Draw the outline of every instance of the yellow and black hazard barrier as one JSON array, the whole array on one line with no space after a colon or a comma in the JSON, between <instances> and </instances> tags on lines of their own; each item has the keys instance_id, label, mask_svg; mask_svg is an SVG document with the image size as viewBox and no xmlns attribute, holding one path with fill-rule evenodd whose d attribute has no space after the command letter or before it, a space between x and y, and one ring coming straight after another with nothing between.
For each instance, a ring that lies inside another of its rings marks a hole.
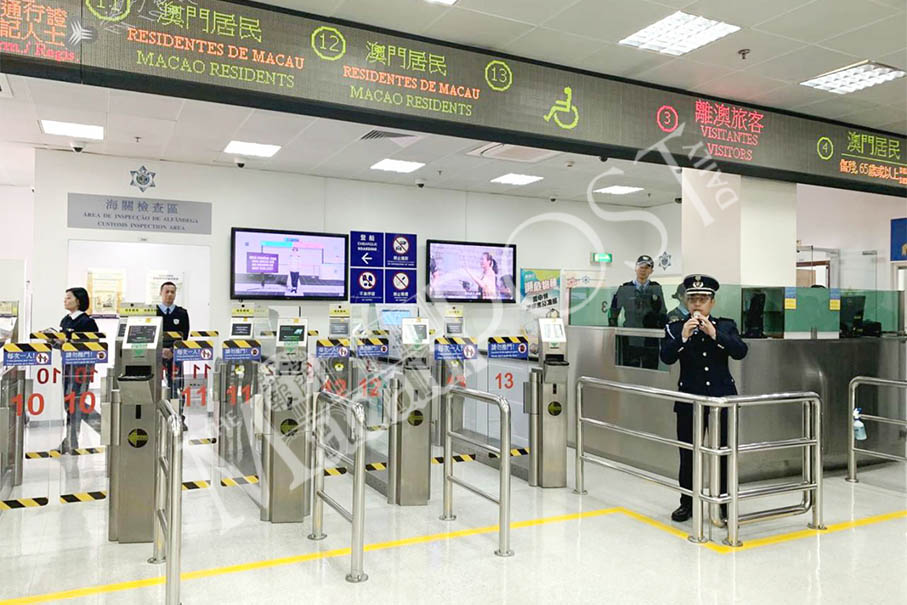
<instances>
[{"instance_id":1,"label":"yellow and black hazard barrier","mask_svg":"<svg viewBox=\"0 0 907 605\"><path fill-rule=\"evenodd\" d=\"M182 487L183 491L192 490L205 489L210 487L210 483L205 480L198 480L194 481L187 481L183 482Z\"/></svg>"},{"instance_id":2,"label":"yellow and black hazard barrier","mask_svg":"<svg viewBox=\"0 0 907 605\"><path fill-rule=\"evenodd\" d=\"M222 347L224 349L243 349L260 348L260 343L256 340L234 339L223 340Z\"/></svg>"},{"instance_id":3,"label":"yellow and black hazard barrier","mask_svg":"<svg viewBox=\"0 0 907 605\"><path fill-rule=\"evenodd\" d=\"M210 438L205 438L193 439L189 441L189 445L202 445L215 444L218 438L212 437Z\"/></svg>"},{"instance_id":4,"label":"yellow and black hazard barrier","mask_svg":"<svg viewBox=\"0 0 907 605\"><path fill-rule=\"evenodd\" d=\"M86 502L97 501L106 499L107 495L107 491L94 491L90 492L85 492L60 495L60 502L65 504L69 503Z\"/></svg>"},{"instance_id":5,"label":"yellow and black hazard barrier","mask_svg":"<svg viewBox=\"0 0 907 605\"><path fill-rule=\"evenodd\" d=\"M28 508L34 508L46 506L49 501L47 497L39 497L37 498L25 498L5 500L0 500L0 510L14 510Z\"/></svg>"},{"instance_id":6,"label":"yellow and black hazard barrier","mask_svg":"<svg viewBox=\"0 0 907 605\"><path fill-rule=\"evenodd\" d=\"M255 475L248 475L250 476L245 476L233 478L225 478L220 481L220 485L226 487L231 487L243 485L258 484L260 479Z\"/></svg>"},{"instance_id":7,"label":"yellow and black hazard barrier","mask_svg":"<svg viewBox=\"0 0 907 605\"><path fill-rule=\"evenodd\" d=\"M183 334L178 331L165 331L164 334L164 338L168 340L181 341L183 340Z\"/></svg>"},{"instance_id":8,"label":"yellow and black hazard barrier","mask_svg":"<svg viewBox=\"0 0 907 605\"><path fill-rule=\"evenodd\" d=\"M198 331L190 331L190 338L216 338L219 336L219 332L215 330L202 330Z\"/></svg>"},{"instance_id":9,"label":"yellow and black hazard barrier","mask_svg":"<svg viewBox=\"0 0 907 605\"><path fill-rule=\"evenodd\" d=\"M450 345L450 344L465 345L470 345L477 346L477 340L473 338L467 337L439 337L435 339L435 344Z\"/></svg>"},{"instance_id":10,"label":"yellow and black hazard barrier","mask_svg":"<svg viewBox=\"0 0 907 605\"><path fill-rule=\"evenodd\" d=\"M213 345L211 341L205 340L180 340L174 342L174 349L212 349Z\"/></svg>"},{"instance_id":11,"label":"yellow and black hazard barrier","mask_svg":"<svg viewBox=\"0 0 907 605\"><path fill-rule=\"evenodd\" d=\"M510 450L511 457L517 457L529 455L529 448L514 448ZM494 453L489 453L489 458L499 458L499 455Z\"/></svg>"},{"instance_id":12,"label":"yellow and black hazard barrier","mask_svg":"<svg viewBox=\"0 0 907 605\"><path fill-rule=\"evenodd\" d=\"M30 343L8 343L3 346L3 350L7 352L40 352L49 353L52 349L50 345L40 342L34 342Z\"/></svg>"},{"instance_id":13,"label":"yellow and black hazard barrier","mask_svg":"<svg viewBox=\"0 0 907 605\"><path fill-rule=\"evenodd\" d=\"M316 329L312 329L308 330L307 335L310 337L316 337L319 335L319 331Z\"/></svg>"},{"instance_id":14,"label":"yellow and black hazard barrier","mask_svg":"<svg viewBox=\"0 0 907 605\"><path fill-rule=\"evenodd\" d=\"M387 331L389 330L381 329L376 329L371 331L372 335L375 336L387 336L389 332Z\"/></svg>"},{"instance_id":15,"label":"yellow and black hazard barrier","mask_svg":"<svg viewBox=\"0 0 907 605\"><path fill-rule=\"evenodd\" d=\"M46 331L32 332L29 337L31 341L66 340L66 335L62 332L50 330L44 330Z\"/></svg>"},{"instance_id":16,"label":"yellow and black hazard barrier","mask_svg":"<svg viewBox=\"0 0 907 605\"><path fill-rule=\"evenodd\" d=\"M39 459L58 458L62 457L62 453L58 450L54 449L52 450L27 452L23 455L25 459ZM70 451L70 455L87 455L100 454L105 452L105 448L103 447L77 448Z\"/></svg>"},{"instance_id":17,"label":"yellow and black hazard barrier","mask_svg":"<svg viewBox=\"0 0 907 605\"><path fill-rule=\"evenodd\" d=\"M370 345L379 346L386 346L390 343L388 338L369 337L363 338L356 338L356 346L366 346Z\"/></svg>"},{"instance_id":18,"label":"yellow and black hazard barrier","mask_svg":"<svg viewBox=\"0 0 907 605\"><path fill-rule=\"evenodd\" d=\"M348 472L346 468L340 467L336 468L328 468L324 469L324 476L337 476L345 474Z\"/></svg>"},{"instance_id":19,"label":"yellow and black hazard barrier","mask_svg":"<svg viewBox=\"0 0 907 605\"><path fill-rule=\"evenodd\" d=\"M350 340L345 338L338 339L318 339L316 344L320 347L334 347L338 346L349 347L350 345Z\"/></svg>"},{"instance_id":20,"label":"yellow and black hazard barrier","mask_svg":"<svg viewBox=\"0 0 907 605\"><path fill-rule=\"evenodd\" d=\"M454 462L470 462L476 460L476 455L472 454L464 454L460 455L453 455L452 458ZM432 464L442 464L444 461L444 457L432 457Z\"/></svg>"},{"instance_id":21,"label":"yellow and black hazard barrier","mask_svg":"<svg viewBox=\"0 0 907 605\"><path fill-rule=\"evenodd\" d=\"M387 470L387 463L377 462L379 463L374 463L366 464L365 467L367 471L376 471Z\"/></svg>"},{"instance_id":22,"label":"yellow and black hazard barrier","mask_svg":"<svg viewBox=\"0 0 907 605\"><path fill-rule=\"evenodd\" d=\"M491 342L498 344L512 343L517 344L528 344L528 338L521 336L494 336L487 339Z\"/></svg>"},{"instance_id":23,"label":"yellow and black hazard barrier","mask_svg":"<svg viewBox=\"0 0 907 605\"><path fill-rule=\"evenodd\" d=\"M107 343L95 341L85 341L83 342L69 342L63 343L62 348L63 352L92 351L102 351L106 352L108 349Z\"/></svg>"},{"instance_id":24,"label":"yellow and black hazard barrier","mask_svg":"<svg viewBox=\"0 0 907 605\"><path fill-rule=\"evenodd\" d=\"M106 339L106 334L99 332L73 332L70 336L69 340L74 342L97 341Z\"/></svg>"}]
</instances>

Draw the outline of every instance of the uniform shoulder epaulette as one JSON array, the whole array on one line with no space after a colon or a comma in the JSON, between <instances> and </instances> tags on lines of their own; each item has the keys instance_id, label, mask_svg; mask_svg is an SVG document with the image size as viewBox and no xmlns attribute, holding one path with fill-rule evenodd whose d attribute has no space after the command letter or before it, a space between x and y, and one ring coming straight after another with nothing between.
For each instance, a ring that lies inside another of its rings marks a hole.
<instances>
[{"instance_id":1,"label":"uniform shoulder epaulette","mask_svg":"<svg viewBox=\"0 0 907 605\"><path fill-rule=\"evenodd\" d=\"M634 284L632 281L629 281L622 283L621 286L634 286Z\"/></svg>"},{"instance_id":2,"label":"uniform shoulder epaulette","mask_svg":"<svg viewBox=\"0 0 907 605\"><path fill-rule=\"evenodd\" d=\"M653 280L650 280L649 285L653 285L658 286L662 285L658 282Z\"/></svg>"}]
</instances>

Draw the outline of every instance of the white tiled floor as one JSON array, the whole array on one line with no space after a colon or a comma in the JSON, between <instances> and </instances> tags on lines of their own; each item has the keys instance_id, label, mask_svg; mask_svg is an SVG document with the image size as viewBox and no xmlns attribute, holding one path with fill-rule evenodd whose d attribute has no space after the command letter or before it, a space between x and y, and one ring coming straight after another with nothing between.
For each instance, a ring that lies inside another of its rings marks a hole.
<instances>
[{"instance_id":1,"label":"white tiled floor","mask_svg":"<svg viewBox=\"0 0 907 605\"><path fill-rule=\"evenodd\" d=\"M586 466L588 496L578 497L571 489L539 490L513 479L513 522L573 515L512 530L513 558L494 557L497 534L492 532L387 547L365 553L369 581L355 586L344 581L350 559L340 556L279 564L248 570L217 569L349 547L350 526L326 507L326 541L308 541L309 523L274 525L259 521L257 505L239 488L213 488L184 493L183 571L217 570L206 578L183 580L182 603L439 603L659 603L769 603L774 604L907 603L907 516L784 541L760 545L756 540L806 529L807 516L743 527L740 538L753 547L726 555L692 543L620 512L576 518L579 512L623 507L687 532L689 524L671 524L669 516L678 498L672 492L593 465ZM21 602L16 598L158 577L164 568L146 564L151 545L116 545L106 541L106 501L61 505L53 501L48 507L1 513L0 518L0 604ZM428 507L389 507L381 496L367 487L366 543L373 544L497 524L497 509L490 503L455 487L456 522L441 522L441 465L432 465L432 500ZM825 520L835 530L835 524L907 510L907 466L892 464L862 470L859 485L847 484L839 472L825 475ZM163 603L162 585L115 591L86 591L69 603ZM186 479L209 478L212 446L188 447ZM455 473L490 491L496 491L497 473L475 462L456 464ZM325 478L328 491L342 503L350 501L350 476ZM104 456L81 456L78 465L89 464L94 474L103 472L96 461ZM205 428L199 418L189 421L197 438ZM769 507L791 502L791 498L757 503ZM26 602L60 602L63 594ZM26 464L62 464L56 459ZM715 541L723 537L723 530L716 530Z\"/></svg>"}]
</instances>

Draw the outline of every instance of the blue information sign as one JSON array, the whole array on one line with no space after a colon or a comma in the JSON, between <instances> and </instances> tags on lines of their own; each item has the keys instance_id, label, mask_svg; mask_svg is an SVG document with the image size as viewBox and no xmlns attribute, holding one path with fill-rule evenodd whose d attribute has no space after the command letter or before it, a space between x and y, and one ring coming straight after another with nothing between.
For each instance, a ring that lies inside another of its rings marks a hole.
<instances>
[{"instance_id":1,"label":"blue information sign","mask_svg":"<svg viewBox=\"0 0 907 605\"><path fill-rule=\"evenodd\" d=\"M356 356L360 358L373 357L385 357L388 353L388 345L386 344L377 345L371 344L359 344L356 349Z\"/></svg>"},{"instance_id":2,"label":"blue information sign","mask_svg":"<svg viewBox=\"0 0 907 605\"><path fill-rule=\"evenodd\" d=\"M316 359L325 359L343 357L349 357L349 347L339 344L335 344L331 346L326 346L319 343L316 347Z\"/></svg>"},{"instance_id":3,"label":"blue information sign","mask_svg":"<svg viewBox=\"0 0 907 605\"><path fill-rule=\"evenodd\" d=\"M102 350L88 350L68 351L64 349L62 352L62 365L103 364L107 363L108 357L107 352Z\"/></svg>"},{"instance_id":4,"label":"blue information sign","mask_svg":"<svg viewBox=\"0 0 907 605\"><path fill-rule=\"evenodd\" d=\"M174 356L173 358L175 362L200 361L210 361L213 357L213 348L177 348L173 350Z\"/></svg>"},{"instance_id":5,"label":"blue information sign","mask_svg":"<svg viewBox=\"0 0 907 605\"><path fill-rule=\"evenodd\" d=\"M222 357L224 361L244 361L248 360L259 361L261 358L260 348L254 347L248 348L226 348L222 349Z\"/></svg>"},{"instance_id":6,"label":"blue information sign","mask_svg":"<svg viewBox=\"0 0 907 605\"><path fill-rule=\"evenodd\" d=\"M416 254L417 238L416 234L385 233L385 266L389 268L404 268L415 269L417 266Z\"/></svg>"},{"instance_id":7,"label":"blue information sign","mask_svg":"<svg viewBox=\"0 0 907 605\"><path fill-rule=\"evenodd\" d=\"M891 248L890 261L907 261L907 218L891 219Z\"/></svg>"},{"instance_id":8,"label":"blue information sign","mask_svg":"<svg viewBox=\"0 0 907 605\"><path fill-rule=\"evenodd\" d=\"M384 266L384 242L385 234L381 232L350 231L350 266L355 267L375 267L380 268Z\"/></svg>"},{"instance_id":9,"label":"blue information sign","mask_svg":"<svg viewBox=\"0 0 907 605\"><path fill-rule=\"evenodd\" d=\"M487 353L489 358L501 358L524 359L528 359L528 345L524 342L509 342L499 343L489 340Z\"/></svg>"},{"instance_id":10,"label":"blue information sign","mask_svg":"<svg viewBox=\"0 0 907 605\"><path fill-rule=\"evenodd\" d=\"M434 348L434 356L435 360L468 360L475 359L478 353L476 345L470 344L463 344L449 343L445 344L436 342Z\"/></svg>"},{"instance_id":11,"label":"blue information sign","mask_svg":"<svg viewBox=\"0 0 907 605\"><path fill-rule=\"evenodd\" d=\"M384 269L379 269L354 268L350 270L350 303L357 304L384 303Z\"/></svg>"},{"instance_id":12,"label":"blue information sign","mask_svg":"<svg viewBox=\"0 0 907 605\"><path fill-rule=\"evenodd\" d=\"M385 272L385 302L388 304L408 304L416 302L416 270L394 269L387 269Z\"/></svg>"},{"instance_id":13,"label":"blue information sign","mask_svg":"<svg viewBox=\"0 0 907 605\"><path fill-rule=\"evenodd\" d=\"M3 366L43 366L50 365L51 361L51 354L47 352L25 351L13 351L3 350Z\"/></svg>"}]
</instances>

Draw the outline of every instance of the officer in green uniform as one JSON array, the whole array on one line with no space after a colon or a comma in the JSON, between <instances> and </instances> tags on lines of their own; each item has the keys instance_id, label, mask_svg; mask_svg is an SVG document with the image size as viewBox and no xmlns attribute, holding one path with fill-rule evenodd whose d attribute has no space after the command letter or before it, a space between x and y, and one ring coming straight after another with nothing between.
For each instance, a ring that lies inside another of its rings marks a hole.
<instances>
[{"instance_id":1,"label":"officer in green uniform","mask_svg":"<svg viewBox=\"0 0 907 605\"><path fill-rule=\"evenodd\" d=\"M679 283L675 292L672 296L677 301L677 306L667 314L667 321L668 323L679 320L686 320L689 316L689 312L685 304L685 289L683 283Z\"/></svg>"}]
</instances>

